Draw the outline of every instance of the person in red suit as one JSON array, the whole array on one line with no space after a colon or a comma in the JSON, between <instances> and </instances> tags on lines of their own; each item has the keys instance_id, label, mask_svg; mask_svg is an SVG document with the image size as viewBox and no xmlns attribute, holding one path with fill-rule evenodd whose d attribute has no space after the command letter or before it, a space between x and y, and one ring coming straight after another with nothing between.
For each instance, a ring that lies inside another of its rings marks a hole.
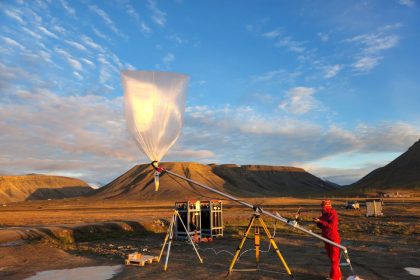
<instances>
[{"instance_id":1,"label":"person in red suit","mask_svg":"<svg viewBox=\"0 0 420 280\"><path fill-rule=\"evenodd\" d=\"M331 201L329 200L324 200L321 205L322 207L322 215L318 218L314 220L318 227L322 229L322 236L336 243L340 244L340 236L338 232L338 216L336 210L332 208ZM339 266L340 248L337 247L325 242L325 248L328 256L331 262L330 279L335 280L341 280L341 271Z\"/></svg>"}]
</instances>

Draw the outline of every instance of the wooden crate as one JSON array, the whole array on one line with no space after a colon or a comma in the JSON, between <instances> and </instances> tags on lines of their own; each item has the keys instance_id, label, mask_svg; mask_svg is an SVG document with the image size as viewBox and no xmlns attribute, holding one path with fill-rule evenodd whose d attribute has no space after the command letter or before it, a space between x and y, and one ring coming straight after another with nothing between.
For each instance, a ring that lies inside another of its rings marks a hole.
<instances>
[{"instance_id":1,"label":"wooden crate","mask_svg":"<svg viewBox=\"0 0 420 280\"><path fill-rule=\"evenodd\" d=\"M128 258L124 261L126 265L143 266L147 263L150 264L158 261L158 256L144 255L137 253L133 253L135 254L129 254Z\"/></svg>"}]
</instances>

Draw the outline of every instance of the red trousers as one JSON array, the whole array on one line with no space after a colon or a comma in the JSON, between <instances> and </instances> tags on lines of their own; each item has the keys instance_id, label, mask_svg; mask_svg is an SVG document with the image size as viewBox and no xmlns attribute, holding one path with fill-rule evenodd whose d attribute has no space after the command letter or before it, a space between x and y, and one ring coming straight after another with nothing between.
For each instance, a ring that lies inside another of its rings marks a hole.
<instances>
[{"instance_id":1,"label":"red trousers","mask_svg":"<svg viewBox=\"0 0 420 280\"><path fill-rule=\"evenodd\" d=\"M340 250L338 247L328 244L330 243L325 243L325 248L328 256L331 262L330 278L333 280L341 280L341 272L339 264Z\"/></svg>"}]
</instances>

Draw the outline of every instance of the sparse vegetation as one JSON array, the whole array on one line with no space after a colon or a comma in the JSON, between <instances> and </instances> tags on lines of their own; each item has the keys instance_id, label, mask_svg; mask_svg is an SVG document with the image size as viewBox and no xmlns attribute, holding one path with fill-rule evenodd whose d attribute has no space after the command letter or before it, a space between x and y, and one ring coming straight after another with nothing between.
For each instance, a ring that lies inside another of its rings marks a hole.
<instances>
[{"instance_id":1,"label":"sparse vegetation","mask_svg":"<svg viewBox=\"0 0 420 280\"><path fill-rule=\"evenodd\" d=\"M30 247L37 247L40 255L46 252L45 246L66 251L71 255L75 255L101 262L105 261L120 265L125 255L137 250L145 250L151 254L158 254L172 210L172 201L159 202L111 201L66 200L61 202L53 201L43 201L27 203L13 203L0 209L1 227L18 226L30 226L30 233L25 237L33 239ZM367 218L363 206L361 210L345 210L344 203L347 198L333 201L340 217L339 229L342 237L342 243L349 247L356 271L369 279L380 279L379 275L398 275L392 267L398 262L400 267L414 266L416 254L413 250L420 241L418 221L420 214L417 208L418 202L413 197L408 204L392 203L399 200L385 200L385 217ZM276 240L287 260L296 272L300 279L320 279L329 268L324 255L322 242L306 235L268 217L263 217L272 234L276 225ZM208 251L202 252L205 259L205 266L190 266L196 261L190 247L181 242L175 242L170 263L174 269L169 272L170 277L177 279L192 269L204 275L224 275L230 259L229 254L215 255ZM273 198L252 199L252 201L270 211L277 212L288 218L294 217L298 208L302 207L298 222L314 232L320 232L311 220L320 215L319 199ZM248 224L253 212L231 203L226 203L224 209L225 236L209 244L200 244L200 248L214 248L218 250L234 251ZM162 270L159 264L142 269L128 269L120 275L120 279L130 279L134 277L162 277ZM251 250L240 262L240 266L253 266L255 262L253 258L253 230L246 245L246 250ZM264 265L272 270L282 270L274 254L263 254ZM274 274L249 274L250 279L257 279L260 275L267 279L276 278ZM38 257L37 261L46 265L51 261L44 257ZM268 249L267 239L262 235L262 249ZM387 263L392 265L385 273L383 268ZM240 279L244 275L239 273L232 279ZM316 271L307 268L316 266ZM20 264L15 264L17 272ZM0 253L7 249L0 248ZM373 258L374 254L381 257Z\"/></svg>"}]
</instances>

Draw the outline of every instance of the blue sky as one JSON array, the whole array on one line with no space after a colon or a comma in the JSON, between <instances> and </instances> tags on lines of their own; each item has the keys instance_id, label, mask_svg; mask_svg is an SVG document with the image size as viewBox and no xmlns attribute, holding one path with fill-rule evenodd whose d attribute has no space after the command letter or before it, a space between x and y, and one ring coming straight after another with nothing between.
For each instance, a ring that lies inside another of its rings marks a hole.
<instances>
[{"instance_id":1,"label":"blue sky","mask_svg":"<svg viewBox=\"0 0 420 280\"><path fill-rule=\"evenodd\" d=\"M292 165L302 167L316 175L343 184L352 182L374 169L387 163L403 152L420 138L420 70L420 37L417 30L420 25L420 3L414 0L338 1L133 1L126 0L99 1L38 0L34 1L0 1L0 146L0 174L44 173L77 176L89 182L107 183L135 164L147 162L128 135L123 114L123 104L120 71L126 69L172 71L188 74L190 78L184 129L180 139L164 160L247 164Z\"/></svg>"}]
</instances>

